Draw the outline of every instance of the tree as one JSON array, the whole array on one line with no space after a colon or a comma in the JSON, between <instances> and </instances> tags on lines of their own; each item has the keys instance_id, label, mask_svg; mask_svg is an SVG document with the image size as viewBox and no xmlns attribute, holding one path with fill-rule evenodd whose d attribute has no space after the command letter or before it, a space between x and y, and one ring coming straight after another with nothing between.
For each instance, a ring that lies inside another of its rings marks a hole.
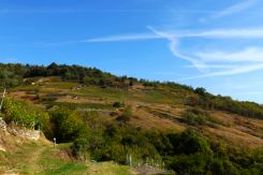
<instances>
[{"instance_id":1,"label":"tree","mask_svg":"<svg viewBox=\"0 0 263 175\"><path fill-rule=\"evenodd\" d=\"M194 92L202 96L205 96L206 94L207 93L205 88L199 87L195 89Z\"/></svg>"},{"instance_id":2,"label":"tree","mask_svg":"<svg viewBox=\"0 0 263 175\"><path fill-rule=\"evenodd\" d=\"M116 118L116 120L124 124L127 124L130 120L133 114L132 115L132 110L131 106L127 106L124 110L123 114Z\"/></svg>"}]
</instances>

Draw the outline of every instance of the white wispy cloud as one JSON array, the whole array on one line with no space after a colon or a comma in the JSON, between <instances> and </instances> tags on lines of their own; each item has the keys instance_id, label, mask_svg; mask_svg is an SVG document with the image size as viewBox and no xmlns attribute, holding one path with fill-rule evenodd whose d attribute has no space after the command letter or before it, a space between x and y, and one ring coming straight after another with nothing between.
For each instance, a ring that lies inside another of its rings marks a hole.
<instances>
[{"instance_id":1,"label":"white wispy cloud","mask_svg":"<svg viewBox=\"0 0 263 175\"><path fill-rule=\"evenodd\" d=\"M217 29L201 31L166 31L167 35L178 38L194 38L192 37L201 38L221 39L263 39L263 28L244 28L240 29ZM151 30L157 32L151 27L147 27Z\"/></svg>"},{"instance_id":2,"label":"white wispy cloud","mask_svg":"<svg viewBox=\"0 0 263 175\"><path fill-rule=\"evenodd\" d=\"M158 31L155 29L151 27L148 27L151 31L162 38L164 38L170 41L169 46L169 48L175 57L181 58L192 63L199 71L203 72L206 69L202 69L207 66L201 62L197 59L191 56L189 56L180 52L178 48L179 42L178 35L171 34L166 32Z\"/></svg>"},{"instance_id":3,"label":"white wispy cloud","mask_svg":"<svg viewBox=\"0 0 263 175\"><path fill-rule=\"evenodd\" d=\"M207 17L201 18L200 17L199 22L208 22L209 20L218 19L224 17L226 17L233 14L240 13L248 9L256 4L260 0L244 0L242 1L237 3L226 7L227 8L221 9L223 10L215 11L214 13Z\"/></svg>"},{"instance_id":4,"label":"white wispy cloud","mask_svg":"<svg viewBox=\"0 0 263 175\"><path fill-rule=\"evenodd\" d=\"M225 52L221 51L209 52L197 52L196 54L202 61L207 62L216 62L220 63L224 62L229 63L263 63L263 47L250 47L234 52Z\"/></svg>"},{"instance_id":5,"label":"white wispy cloud","mask_svg":"<svg viewBox=\"0 0 263 175\"><path fill-rule=\"evenodd\" d=\"M173 55L177 58L184 59L192 64L188 67L193 67L197 69L201 72L201 76L190 77L185 79L190 79L220 76L235 75L254 71L263 69L263 47L248 46L238 50L232 51L225 51L223 47L218 50L210 51L187 52L186 54L179 46L181 45L184 38L197 38L220 39L227 39L231 41L234 39L245 39L249 40L254 39L263 39L263 28L251 29L218 29L202 31L165 31L157 30L152 27L148 27L153 33L149 33L126 35L120 35L98 38L89 39L82 42L114 42L138 40L142 40L161 39L166 40L169 42L168 46Z\"/></svg>"},{"instance_id":6,"label":"white wispy cloud","mask_svg":"<svg viewBox=\"0 0 263 175\"><path fill-rule=\"evenodd\" d=\"M105 37L93 38L81 41L82 42L117 42L121 41L138 40L162 39L173 38L194 38L192 37L198 38L219 39L263 39L263 28L231 29L217 29L202 31L166 31L164 32L158 31L149 26L148 29L149 29L154 32L152 33L141 33L135 34L117 35L107 36Z\"/></svg>"},{"instance_id":7,"label":"white wispy cloud","mask_svg":"<svg viewBox=\"0 0 263 175\"><path fill-rule=\"evenodd\" d=\"M202 32L198 34L197 32L196 37L201 37L214 38L233 39L237 38L238 39L262 39L263 37L263 28L259 28L255 29L223 29L213 30Z\"/></svg>"},{"instance_id":8,"label":"white wispy cloud","mask_svg":"<svg viewBox=\"0 0 263 175\"><path fill-rule=\"evenodd\" d=\"M40 46L58 46L70 44L87 43L113 42L139 41L142 40L156 40L158 39L174 41L169 45L178 45L180 39L189 38L195 38L218 39L263 39L263 28L238 29L218 29L203 31L168 31L162 32L158 31L158 32L151 27L146 27L152 31L153 32L143 33L124 34L120 35L114 35L102 37L85 39L81 40L75 40L59 42L45 43L37 42L39 43L33 43ZM200 67L202 66L201 64Z\"/></svg>"},{"instance_id":9,"label":"white wispy cloud","mask_svg":"<svg viewBox=\"0 0 263 175\"><path fill-rule=\"evenodd\" d=\"M263 64L251 64L250 65L236 66L235 68L225 69L221 70L223 71L219 71L211 72L207 73L196 76L188 77L179 79L179 81L191 80L196 79L206 78L213 77L224 76L237 75L251 72L261 70L263 69Z\"/></svg>"},{"instance_id":10,"label":"white wispy cloud","mask_svg":"<svg viewBox=\"0 0 263 175\"><path fill-rule=\"evenodd\" d=\"M81 41L82 42L111 42L124 41L141 40L158 39L162 38L161 36L151 33L144 33L140 34L134 34L120 35L116 35L104 37L98 38L89 39Z\"/></svg>"},{"instance_id":11,"label":"white wispy cloud","mask_svg":"<svg viewBox=\"0 0 263 175\"><path fill-rule=\"evenodd\" d=\"M212 17L214 18L218 18L230 15L236 13L240 12L247 9L256 4L257 1L258 3L258 0L246 0L244 1L243 1L228 7L217 13Z\"/></svg>"},{"instance_id":12,"label":"white wispy cloud","mask_svg":"<svg viewBox=\"0 0 263 175\"><path fill-rule=\"evenodd\" d=\"M220 76L235 75L254 71L263 69L263 48L257 47L250 47L240 50L233 52L216 51L212 52L202 52L202 51L195 53L190 54L192 55L185 54L180 51L177 46L178 40L175 35L164 32L160 32L152 28L150 28L153 32L165 38L170 41L169 47L171 51L176 57L181 58L190 62L198 70L203 73L202 75L193 77L185 78L188 79L192 79L210 77ZM230 31L227 35L226 29L223 33L224 36L229 36L226 38L232 38L234 33ZM219 37L217 32L201 32L204 33L209 33L209 37L210 36L214 36ZM208 36L206 35L202 35L203 37ZM232 66L226 66L226 64ZM239 31L244 31L243 29ZM253 38L255 36L252 34ZM221 34L223 32L219 32ZM248 34L247 32L244 33ZM210 34L213 33L213 35Z\"/></svg>"}]
</instances>

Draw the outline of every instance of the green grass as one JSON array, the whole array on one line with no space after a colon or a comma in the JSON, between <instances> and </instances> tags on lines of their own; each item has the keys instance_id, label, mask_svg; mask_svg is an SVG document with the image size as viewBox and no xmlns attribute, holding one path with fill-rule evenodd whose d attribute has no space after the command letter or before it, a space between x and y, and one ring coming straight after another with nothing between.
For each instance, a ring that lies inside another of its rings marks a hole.
<instances>
[{"instance_id":1,"label":"green grass","mask_svg":"<svg viewBox=\"0 0 263 175\"><path fill-rule=\"evenodd\" d=\"M85 163L76 160L72 160L67 156L66 152L69 148L70 145L68 144L57 145L55 148L52 144L43 144L35 142L31 142L23 145L16 151L12 153L8 152L0 152L0 174L4 174L8 172L16 173L26 175L32 175L36 174L45 175L81 175L85 174L92 175L127 175L131 174L129 167L125 166L121 166L111 162L98 163L90 162Z\"/></svg>"},{"instance_id":2,"label":"green grass","mask_svg":"<svg viewBox=\"0 0 263 175\"><path fill-rule=\"evenodd\" d=\"M41 170L38 174L47 175L51 174L56 175L65 174L65 175L69 174L70 175L78 175L85 174L87 171L87 166L83 163L75 161L67 160L63 160L63 157L61 157L58 155L62 153L61 150L63 150L63 147L57 146L56 148L52 146L46 148L41 152L39 161L38 162L38 166L39 166Z\"/></svg>"},{"instance_id":3,"label":"green grass","mask_svg":"<svg viewBox=\"0 0 263 175\"><path fill-rule=\"evenodd\" d=\"M47 168L44 172L39 173L41 174L44 175L48 175L52 174L55 175L70 174L68 175L72 174L77 175L79 174L80 175L84 173L85 173L85 172L87 168L87 167L80 164L72 163L68 163L66 164L59 162L55 163L51 163L54 165L59 165L56 167L50 168L50 166L48 166L48 170Z\"/></svg>"},{"instance_id":4,"label":"green grass","mask_svg":"<svg viewBox=\"0 0 263 175\"><path fill-rule=\"evenodd\" d=\"M105 162L103 163L96 163L88 164L89 172L88 170L89 175L128 175L132 174L130 168L127 166L123 166L117 165L112 162Z\"/></svg>"},{"instance_id":5,"label":"green grass","mask_svg":"<svg viewBox=\"0 0 263 175\"><path fill-rule=\"evenodd\" d=\"M153 89L151 90L145 90L144 94L145 92L144 99L148 102L163 103L168 103L168 104L173 102L170 96L169 96L162 91L158 89Z\"/></svg>"},{"instance_id":6,"label":"green grass","mask_svg":"<svg viewBox=\"0 0 263 175\"><path fill-rule=\"evenodd\" d=\"M71 89L79 85L78 83L70 82L49 82L42 85L45 87L51 88L62 89Z\"/></svg>"},{"instance_id":7,"label":"green grass","mask_svg":"<svg viewBox=\"0 0 263 175\"><path fill-rule=\"evenodd\" d=\"M90 86L82 87L79 89L71 89L78 86L80 84L68 82L50 82L44 84L40 86L33 86L31 85L18 87L14 90L33 91L38 91L39 93L52 94L57 94L58 99L59 97L58 91L63 90L63 94L78 96L86 98L95 98L103 100L118 101L134 100L149 103L156 103L173 104L177 104L180 98L176 98L181 94L176 92L171 92L169 88L147 88L142 90L134 91L128 91L127 89L105 88L101 88L94 86ZM43 98L48 101L48 96Z\"/></svg>"},{"instance_id":8,"label":"green grass","mask_svg":"<svg viewBox=\"0 0 263 175\"><path fill-rule=\"evenodd\" d=\"M91 103L77 103L61 102L53 102L48 104L53 105L55 105L68 108L69 109L75 110L76 109L107 109L111 110L113 109L112 104L107 104Z\"/></svg>"},{"instance_id":9,"label":"green grass","mask_svg":"<svg viewBox=\"0 0 263 175\"><path fill-rule=\"evenodd\" d=\"M97 97L105 99L109 99L122 100L128 97L128 91L122 90L123 89L107 88L101 88L90 86L89 86L76 91L74 94L77 95L88 97Z\"/></svg>"},{"instance_id":10,"label":"green grass","mask_svg":"<svg viewBox=\"0 0 263 175\"><path fill-rule=\"evenodd\" d=\"M11 91L15 91L13 92L18 91L38 91L39 89L39 87L38 86L26 85L21 85L23 86L16 87L11 90Z\"/></svg>"}]
</instances>

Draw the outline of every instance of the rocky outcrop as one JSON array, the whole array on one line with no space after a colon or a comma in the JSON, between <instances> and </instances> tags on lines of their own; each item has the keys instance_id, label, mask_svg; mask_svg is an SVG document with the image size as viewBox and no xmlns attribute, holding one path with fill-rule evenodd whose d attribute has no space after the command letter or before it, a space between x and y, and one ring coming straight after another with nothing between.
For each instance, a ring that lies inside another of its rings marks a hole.
<instances>
[{"instance_id":1,"label":"rocky outcrop","mask_svg":"<svg viewBox=\"0 0 263 175\"><path fill-rule=\"evenodd\" d=\"M1 151L5 152L6 150L4 146L3 147L3 142L4 142L1 136L6 134L3 133L6 133L7 124L6 123L2 118L1 116L0 118L0 151Z\"/></svg>"},{"instance_id":2,"label":"rocky outcrop","mask_svg":"<svg viewBox=\"0 0 263 175\"><path fill-rule=\"evenodd\" d=\"M7 126L6 122L1 118L3 117L0 117L0 129L6 131Z\"/></svg>"},{"instance_id":3,"label":"rocky outcrop","mask_svg":"<svg viewBox=\"0 0 263 175\"><path fill-rule=\"evenodd\" d=\"M40 136L41 136L41 132L37 130L31 130L23 128L12 127L8 127L7 130L9 133L15 136L17 136L25 139L32 140L39 140Z\"/></svg>"},{"instance_id":4,"label":"rocky outcrop","mask_svg":"<svg viewBox=\"0 0 263 175\"><path fill-rule=\"evenodd\" d=\"M41 135L41 131L35 130L31 130L24 128L18 127L15 125L7 126L6 122L0 117L0 129L1 131L6 133L7 134L12 134L12 135L20 137L25 139L32 140L39 140L39 139ZM1 146L0 149L1 151Z\"/></svg>"}]
</instances>

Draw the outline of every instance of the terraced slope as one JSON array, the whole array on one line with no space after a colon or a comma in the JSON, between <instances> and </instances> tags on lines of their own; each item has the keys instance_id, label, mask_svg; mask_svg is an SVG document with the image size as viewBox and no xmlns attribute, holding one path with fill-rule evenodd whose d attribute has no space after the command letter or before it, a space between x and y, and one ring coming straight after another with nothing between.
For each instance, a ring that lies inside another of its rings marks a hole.
<instances>
[{"instance_id":1,"label":"terraced slope","mask_svg":"<svg viewBox=\"0 0 263 175\"><path fill-rule=\"evenodd\" d=\"M262 147L263 143L263 120L245 117L227 112L215 110L206 111L210 114L209 123L203 124L193 125L186 121L183 114L190 107L184 104L185 96L193 96L196 95L186 90L178 89L170 89L166 87L148 87L137 85L127 89L111 88L100 88L96 86L83 86L82 84L67 82L63 82L59 77L51 77L47 78L40 78L32 84L17 87L9 91L9 96L11 96L32 101L36 104L50 108L56 105L59 106L66 106L81 111L93 111L97 113L99 117L110 122L115 122L117 114L121 112L122 109L117 109L112 105L117 102L123 102L127 106L131 106L133 115L129 123L135 126L146 130L155 129L161 131L183 131L185 128L192 127L196 128L212 139L217 139L226 141L239 146L251 148Z\"/></svg>"}]
</instances>

